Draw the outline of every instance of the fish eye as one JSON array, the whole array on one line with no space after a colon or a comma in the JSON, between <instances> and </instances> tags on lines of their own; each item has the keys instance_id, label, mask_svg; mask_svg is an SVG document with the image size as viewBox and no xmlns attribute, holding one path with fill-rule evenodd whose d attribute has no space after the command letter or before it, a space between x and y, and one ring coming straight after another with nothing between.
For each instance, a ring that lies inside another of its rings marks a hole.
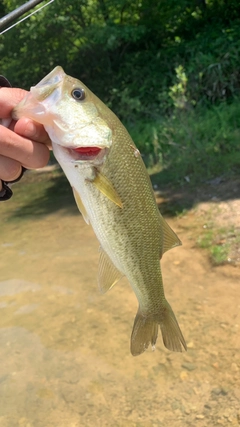
<instances>
[{"instance_id":1,"label":"fish eye","mask_svg":"<svg viewBox=\"0 0 240 427\"><path fill-rule=\"evenodd\" d=\"M82 101L84 100L86 95L84 89L80 88L76 88L72 90L71 94L74 99L78 101Z\"/></svg>"}]
</instances>

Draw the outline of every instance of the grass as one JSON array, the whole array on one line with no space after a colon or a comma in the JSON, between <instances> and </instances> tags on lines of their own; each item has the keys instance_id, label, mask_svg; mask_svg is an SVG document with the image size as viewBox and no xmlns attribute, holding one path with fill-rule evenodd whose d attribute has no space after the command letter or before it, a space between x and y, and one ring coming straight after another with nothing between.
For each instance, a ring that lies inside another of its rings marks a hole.
<instances>
[{"instance_id":1,"label":"grass","mask_svg":"<svg viewBox=\"0 0 240 427\"><path fill-rule=\"evenodd\" d=\"M229 259L229 255L231 248L231 244L230 240L234 232L233 227L228 228L230 229L222 228L216 228L216 227L210 230L206 230L198 239L197 242L197 246L203 249L207 249L210 256L210 259L213 265L221 265L229 262L230 258Z\"/></svg>"},{"instance_id":2,"label":"grass","mask_svg":"<svg viewBox=\"0 0 240 427\"><path fill-rule=\"evenodd\" d=\"M212 230L205 233L200 237L199 238L197 242L198 246L203 249L207 249L211 247L214 240L213 234L214 235L213 231Z\"/></svg>"},{"instance_id":3,"label":"grass","mask_svg":"<svg viewBox=\"0 0 240 427\"><path fill-rule=\"evenodd\" d=\"M225 263L228 262L229 256L229 245L223 244L225 245L214 245L210 248L210 252L212 261L215 265L220 265Z\"/></svg>"},{"instance_id":4,"label":"grass","mask_svg":"<svg viewBox=\"0 0 240 427\"><path fill-rule=\"evenodd\" d=\"M128 127L131 134L142 154L145 162L150 172L155 174L155 181L164 184L171 183L172 185L187 184L192 187L211 179L217 176L237 171L240 165L240 104L238 100L234 100L231 104L224 103L210 108L198 108L187 111L176 109L171 118L166 117L161 119L157 122L151 123L138 123Z\"/></svg>"}]
</instances>

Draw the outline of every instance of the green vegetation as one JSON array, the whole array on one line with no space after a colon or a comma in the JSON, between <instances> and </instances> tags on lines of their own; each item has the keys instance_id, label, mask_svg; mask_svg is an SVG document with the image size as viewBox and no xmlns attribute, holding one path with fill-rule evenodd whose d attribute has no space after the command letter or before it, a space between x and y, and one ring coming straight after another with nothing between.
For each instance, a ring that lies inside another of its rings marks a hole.
<instances>
[{"instance_id":1,"label":"green vegetation","mask_svg":"<svg viewBox=\"0 0 240 427\"><path fill-rule=\"evenodd\" d=\"M105 102L109 105L124 122L138 145L148 166L155 170L161 171L158 177L159 181L177 184L184 182L195 185L214 176L238 169L240 161L239 145L240 127L240 109L239 105L240 91L240 0L143 0L139 1L123 0L55 0L55 2L0 37L0 59L1 73L5 74L14 85L27 88L36 83L56 65L61 65L66 72L82 80ZM22 3L16 0L2 0L0 11L3 16Z\"/></svg>"},{"instance_id":2,"label":"green vegetation","mask_svg":"<svg viewBox=\"0 0 240 427\"><path fill-rule=\"evenodd\" d=\"M219 265L227 262L228 255L229 251L229 247L226 245L220 246L222 245L213 245L210 249L212 260L215 265Z\"/></svg>"},{"instance_id":3,"label":"green vegetation","mask_svg":"<svg viewBox=\"0 0 240 427\"><path fill-rule=\"evenodd\" d=\"M240 104L238 100L235 100L229 104L223 103L207 108L199 106L189 111L175 111L170 117L166 116L157 122L146 122L138 123L134 126L128 128L138 146L143 154L147 165L154 170L153 165L159 164L161 170L158 175L157 180L162 183L178 183L186 182L195 186L204 182L215 176L237 172L240 165Z\"/></svg>"},{"instance_id":4,"label":"green vegetation","mask_svg":"<svg viewBox=\"0 0 240 427\"><path fill-rule=\"evenodd\" d=\"M229 255L234 246L239 243L235 237L235 230L231 227L228 229L221 229L215 227L210 230L206 229L204 233L198 238L197 244L200 248L207 249L211 260L214 265L219 265L231 262Z\"/></svg>"}]
</instances>

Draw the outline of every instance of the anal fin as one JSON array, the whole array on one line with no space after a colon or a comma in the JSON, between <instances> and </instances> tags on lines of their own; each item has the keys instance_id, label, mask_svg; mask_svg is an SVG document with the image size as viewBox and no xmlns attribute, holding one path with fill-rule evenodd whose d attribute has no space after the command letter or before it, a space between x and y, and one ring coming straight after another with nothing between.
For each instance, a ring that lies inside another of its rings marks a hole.
<instances>
[{"instance_id":1,"label":"anal fin","mask_svg":"<svg viewBox=\"0 0 240 427\"><path fill-rule=\"evenodd\" d=\"M104 293L106 292L114 286L123 276L123 274L117 269L103 249L101 248L99 263L98 274L98 284L101 292Z\"/></svg>"}]
</instances>

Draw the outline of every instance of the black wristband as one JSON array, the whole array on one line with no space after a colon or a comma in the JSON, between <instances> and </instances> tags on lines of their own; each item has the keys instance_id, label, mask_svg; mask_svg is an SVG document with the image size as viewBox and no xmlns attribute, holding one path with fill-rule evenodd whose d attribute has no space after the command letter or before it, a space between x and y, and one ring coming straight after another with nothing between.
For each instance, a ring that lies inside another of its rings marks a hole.
<instances>
[{"instance_id":1,"label":"black wristband","mask_svg":"<svg viewBox=\"0 0 240 427\"><path fill-rule=\"evenodd\" d=\"M2 181L2 190L0 192L0 201L4 201L9 200L12 196L13 193L12 192L11 187L10 189L4 181Z\"/></svg>"},{"instance_id":2,"label":"black wristband","mask_svg":"<svg viewBox=\"0 0 240 427\"><path fill-rule=\"evenodd\" d=\"M22 170L20 176L16 179L12 181L7 182L5 181L1 181L2 183L2 189L0 192L0 202L3 201L9 200L12 197L13 193L11 189L8 185L9 184L15 183L19 181L22 177L24 173L27 169L23 167L22 166Z\"/></svg>"}]
</instances>

